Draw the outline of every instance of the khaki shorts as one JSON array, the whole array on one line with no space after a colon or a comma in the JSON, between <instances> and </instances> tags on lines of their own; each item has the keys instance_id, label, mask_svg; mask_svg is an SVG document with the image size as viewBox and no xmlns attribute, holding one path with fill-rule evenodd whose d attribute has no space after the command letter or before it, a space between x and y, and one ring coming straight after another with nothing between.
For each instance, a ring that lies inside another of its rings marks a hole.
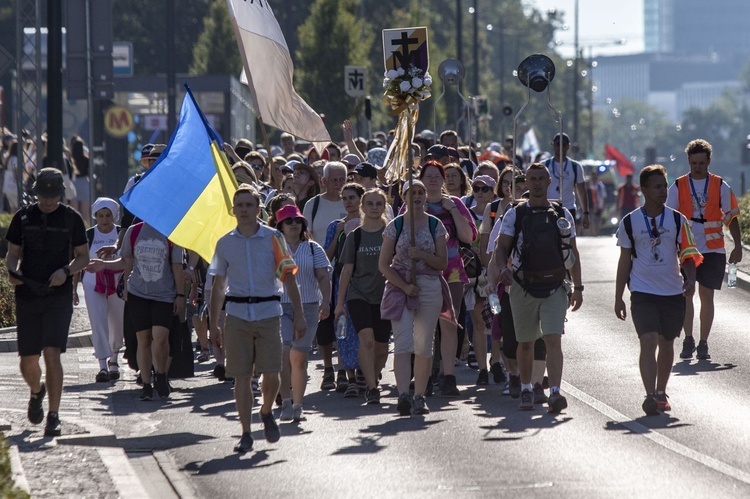
<instances>
[{"instance_id":1,"label":"khaki shorts","mask_svg":"<svg viewBox=\"0 0 750 499\"><path fill-rule=\"evenodd\" d=\"M568 297L562 286L550 296L546 298L536 298L527 293L518 283L510 286L509 294L516 337L518 342L534 342L543 335L562 334L568 305Z\"/></svg>"},{"instance_id":2,"label":"khaki shorts","mask_svg":"<svg viewBox=\"0 0 750 499\"><path fill-rule=\"evenodd\" d=\"M253 376L253 365L258 374L280 372L282 363L282 343L280 327L280 316L256 321L247 321L228 314L225 321L224 336L224 346L226 354L225 364L227 377L238 378L249 378Z\"/></svg>"}]
</instances>

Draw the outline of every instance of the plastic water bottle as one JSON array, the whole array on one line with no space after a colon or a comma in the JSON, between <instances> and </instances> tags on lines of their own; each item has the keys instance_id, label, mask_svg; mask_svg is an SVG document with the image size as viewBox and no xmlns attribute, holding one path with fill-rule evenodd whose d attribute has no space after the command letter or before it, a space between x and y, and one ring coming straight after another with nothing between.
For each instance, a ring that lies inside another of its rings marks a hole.
<instances>
[{"instance_id":1,"label":"plastic water bottle","mask_svg":"<svg viewBox=\"0 0 750 499\"><path fill-rule=\"evenodd\" d=\"M340 315L337 321L336 330L336 335L337 339L341 340L346 338L347 334L347 319L345 315Z\"/></svg>"},{"instance_id":2,"label":"plastic water bottle","mask_svg":"<svg viewBox=\"0 0 750 499\"><path fill-rule=\"evenodd\" d=\"M736 288L737 282L737 268L736 263L728 263L727 288Z\"/></svg>"},{"instance_id":3,"label":"plastic water bottle","mask_svg":"<svg viewBox=\"0 0 750 499\"><path fill-rule=\"evenodd\" d=\"M493 292L489 294L488 299L492 313L496 315L500 314L501 310L501 306L498 294Z\"/></svg>"}]
</instances>

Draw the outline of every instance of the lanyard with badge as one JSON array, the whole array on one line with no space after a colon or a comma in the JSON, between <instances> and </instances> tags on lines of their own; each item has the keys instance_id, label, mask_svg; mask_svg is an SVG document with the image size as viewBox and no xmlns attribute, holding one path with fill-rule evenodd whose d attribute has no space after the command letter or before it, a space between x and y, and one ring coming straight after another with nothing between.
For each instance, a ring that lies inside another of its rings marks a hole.
<instances>
[{"instance_id":1,"label":"lanyard with badge","mask_svg":"<svg viewBox=\"0 0 750 499\"><path fill-rule=\"evenodd\" d=\"M557 192L560 192L560 188L562 184L563 180L566 176L566 171L568 163L568 158L562 163L561 175L558 176L556 172L555 165L556 161L554 159L550 162L550 166L552 171L552 176L558 179L558 184L556 187Z\"/></svg>"},{"instance_id":2,"label":"lanyard with badge","mask_svg":"<svg viewBox=\"0 0 750 499\"><path fill-rule=\"evenodd\" d=\"M688 174L688 177L692 195L696 202L699 208L699 212L700 216L699 219L703 220L704 218L703 210L706 206L707 201L708 199L707 192L709 181L708 176L705 180L702 199L698 197L696 190L693 183L692 176Z\"/></svg>"},{"instance_id":3,"label":"lanyard with badge","mask_svg":"<svg viewBox=\"0 0 750 499\"><path fill-rule=\"evenodd\" d=\"M658 228L656 225L656 217L653 218L650 223L644 207L641 207L641 211L643 215L646 228L648 230L650 239L650 244L652 248L655 259L658 260L659 256L656 248L661 242L660 236L665 232L665 228L663 226L666 210L663 210L660 218Z\"/></svg>"}]
</instances>

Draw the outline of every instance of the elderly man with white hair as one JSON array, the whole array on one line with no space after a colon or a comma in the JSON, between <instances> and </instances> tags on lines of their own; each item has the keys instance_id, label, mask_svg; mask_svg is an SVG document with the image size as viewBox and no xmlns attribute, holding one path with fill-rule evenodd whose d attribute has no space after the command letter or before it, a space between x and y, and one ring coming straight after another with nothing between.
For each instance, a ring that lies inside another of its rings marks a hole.
<instances>
[{"instance_id":1,"label":"elderly man with white hair","mask_svg":"<svg viewBox=\"0 0 750 499\"><path fill-rule=\"evenodd\" d=\"M116 293L117 283L123 270L102 270L95 273L85 271L81 280L84 291L86 305L91 325L94 354L98 360L100 369L96 376L96 382L107 382L119 379L118 354L123 345L123 324L124 302ZM119 217L119 205L114 199L103 197L95 199L91 210L96 223L86 231L90 258L95 259L100 248L116 244L120 228L116 223ZM74 303L78 303L77 293L74 292ZM107 259L113 259L120 255L112 255Z\"/></svg>"}]
</instances>

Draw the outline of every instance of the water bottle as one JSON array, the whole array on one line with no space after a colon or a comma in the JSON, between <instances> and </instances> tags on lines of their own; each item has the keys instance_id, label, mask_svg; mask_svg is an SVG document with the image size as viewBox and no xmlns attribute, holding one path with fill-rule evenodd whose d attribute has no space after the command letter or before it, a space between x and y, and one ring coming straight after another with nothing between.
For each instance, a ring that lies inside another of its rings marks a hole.
<instances>
[{"instance_id":1,"label":"water bottle","mask_svg":"<svg viewBox=\"0 0 750 499\"><path fill-rule=\"evenodd\" d=\"M498 315L501 311L501 307L500 300L497 293L489 293L488 299L490 306L491 311L494 315Z\"/></svg>"},{"instance_id":2,"label":"water bottle","mask_svg":"<svg viewBox=\"0 0 750 499\"><path fill-rule=\"evenodd\" d=\"M336 335L337 339L342 340L346 338L347 332L347 320L346 316L342 314L337 320L336 331Z\"/></svg>"},{"instance_id":3,"label":"water bottle","mask_svg":"<svg viewBox=\"0 0 750 499\"><path fill-rule=\"evenodd\" d=\"M737 267L736 263L728 263L727 288L736 288L737 282Z\"/></svg>"}]
</instances>

